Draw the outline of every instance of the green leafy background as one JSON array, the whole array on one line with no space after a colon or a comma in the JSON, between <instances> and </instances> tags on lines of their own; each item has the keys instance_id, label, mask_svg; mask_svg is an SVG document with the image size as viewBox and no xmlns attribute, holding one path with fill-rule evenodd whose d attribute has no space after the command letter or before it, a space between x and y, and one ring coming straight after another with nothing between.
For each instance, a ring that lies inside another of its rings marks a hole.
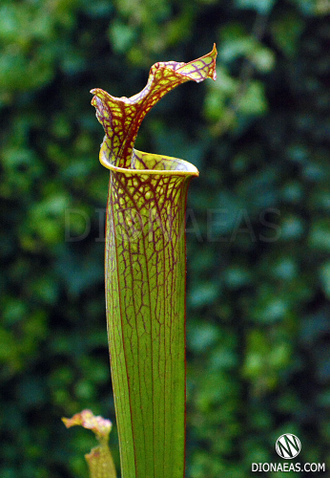
<instances>
[{"instance_id":1,"label":"green leafy background","mask_svg":"<svg viewBox=\"0 0 330 478\"><path fill-rule=\"evenodd\" d=\"M187 223L188 280L187 301L187 478L250 477L252 462L277 462L273 444L280 434L294 432L303 444L299 462L325 462L330 436L326 413L330 398L326 384L330 374L326 336L329 323L330 269L330 208L328 139L330 94L326 82L329 73L330 31L328 2L320 0L144 0L21 0L2 0L0 7L0 114L1 286L0 362L1 366L0 478L87 478L87 467L82 456L95 444L92 435L81 429L66 430L59 419L88 408L115 421L106 338L103 272L104 220L108 175L96 158L103 135L90 104L90 89L98 86L117 96L132 96L145 86L150 65L159 60L189 61L211 50L214 40L219 50L218 81L183 85L160 102L143 123L137 143L138 149L182 157L196 164L202 175L191 184ZM115 425L111 440L116 466L120 467ZM267 473L263 476L285 477L292 473Z\"/></svg>"}]
</instances>

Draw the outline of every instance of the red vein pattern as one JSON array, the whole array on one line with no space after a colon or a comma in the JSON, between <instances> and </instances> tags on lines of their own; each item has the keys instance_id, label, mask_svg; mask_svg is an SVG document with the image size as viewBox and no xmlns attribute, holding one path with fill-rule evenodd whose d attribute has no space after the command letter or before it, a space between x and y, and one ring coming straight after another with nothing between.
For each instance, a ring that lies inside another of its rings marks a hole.
<instances>
[{"instance_id":1,"label":"red vein pattern","mask_svg":"<svg viewBox=\"0 0 330 478\"><path fill-rule=\"evenodd\" d=\"M184 478L185 418L185 211L188 186L191 178L198 175L197 169L189 163L179 159L145 153L135 150L134 143L140 125L145 115L162 96L179 84L189 80L198 82L208 78L215 78L215 65L216 51L215 46L210 53L190 63L165 62L155 64L151 69L148 83L140 93L130 98L115 98L100 89L95 89L92 104L96 107L97 117L105 129L106 136L101 147L100 160L110 171L106 240L106 293L107 317L113 386L120 445L122 473L123 478Z\"/></svg>"},{"instance_id":2,"label":"red vein pattern","mask_svg":"<svg viewBox=\"0 0 330 478\"><path fill-rule=\"evenodd\" d=\"M207 78L216 79L215 60L216 62L217 51L214 44L213 50L208 54L198 59L188 63L170 61L166 62L158 62L151 67L147 85L141 92L129 98L124 97L118 98L113 96L99 88L91 90L94 95L91 103L96 109L96 116L106 132L105 139L109 161L115 166L129 168L133 149L137 133L143 119L149 110L167 93L177 86L189 80L200 82Z\"/></svg>"}]
</instances>

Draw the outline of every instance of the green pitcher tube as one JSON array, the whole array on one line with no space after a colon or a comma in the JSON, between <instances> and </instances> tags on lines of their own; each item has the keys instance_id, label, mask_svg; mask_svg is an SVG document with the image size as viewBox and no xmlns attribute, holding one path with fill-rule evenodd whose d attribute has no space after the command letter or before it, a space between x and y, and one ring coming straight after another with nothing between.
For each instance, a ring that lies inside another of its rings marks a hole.
<instances>
[{"instance_id":1,"label":"green pitcher tube","mask_svg":"<svg viewBox=\"0 0 330 478\"><path fill-rule=\"evenodd\" d=\"M106 247L106 298L113 387L115 391L115 401L117 422L122 445L128 448L122 458L122 471L128 470L127 477L182 477L184 462L185 420L185 341L185 241L184 229L187 191L190 177L198 175L197 169L186 162L135 152L136 161L143 160L148 169L121 170L117 168L111 169L107 212Z\"/></svg>"}]
</instances>

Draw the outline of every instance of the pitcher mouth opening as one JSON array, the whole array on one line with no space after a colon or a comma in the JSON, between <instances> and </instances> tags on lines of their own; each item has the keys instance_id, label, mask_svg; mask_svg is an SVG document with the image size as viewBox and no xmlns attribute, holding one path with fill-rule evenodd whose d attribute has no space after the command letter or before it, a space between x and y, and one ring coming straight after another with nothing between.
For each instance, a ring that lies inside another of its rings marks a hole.
<instances>
[{"instance_id":1,"label":"pitcher mouth opening","mask_svg":"<svg viewBox=\"0 0 330 478\"><path fill-rule=\"evenodd\" d=\"M199 176L199 171L194 165L187 161L177 158L150 153L142 152L134 148L132 154L130 168L124 168L116 166L111 160L111 155L109 154L109 150L105 141L104 141L101 147L99 157L100 163L109 170L126 174L164 175L169 176L169 175L184 176Z\"/></svg>"}]
</instances>

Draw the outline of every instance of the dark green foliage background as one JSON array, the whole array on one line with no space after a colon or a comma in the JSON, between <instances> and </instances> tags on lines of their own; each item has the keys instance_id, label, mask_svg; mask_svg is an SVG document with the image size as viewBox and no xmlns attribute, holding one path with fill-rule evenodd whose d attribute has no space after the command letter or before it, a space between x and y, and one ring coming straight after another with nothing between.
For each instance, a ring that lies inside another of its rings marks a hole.
<instances>
[{"instance_id":1,"label":"dark green foliage background","mask_svg":"<svg viewBox=\"0 0 330 478\"><path fill-rule=\"evenodd\" d=\"M284 432L296 433L303 445L299 462L325 462L330 435L326 412L330 397L326 384L330 374L326 335L329 322L330 271L329 180L329 91L326 81L329 77L330 27L328 2L320 0L168 0L21 0L3 0L0 7L1 223L1 289L0 361L1 365L0 478L82 478L88 476L83 456L94 444L93 435L82 429L65 430L60 418L89 408L115 421L106 340L103 273L104 219L108 173L97 161L103 133L90 104L90 88L100 87L117 96L129 96L143 89L152 63L167 60L189 61L210 50L215 40L219 49L218 80L181 86L158 104L142 126L137 145L142 150L178 156L192 161L201 171L200 179L192 181L188 203L187 380L187 478L251 477L251 462L277 462L273 443ZM118 468L119 462L116 433L110 438ZM291 473L263 474L277 478L298 475Z\"/></svg>"}]
</instances>

